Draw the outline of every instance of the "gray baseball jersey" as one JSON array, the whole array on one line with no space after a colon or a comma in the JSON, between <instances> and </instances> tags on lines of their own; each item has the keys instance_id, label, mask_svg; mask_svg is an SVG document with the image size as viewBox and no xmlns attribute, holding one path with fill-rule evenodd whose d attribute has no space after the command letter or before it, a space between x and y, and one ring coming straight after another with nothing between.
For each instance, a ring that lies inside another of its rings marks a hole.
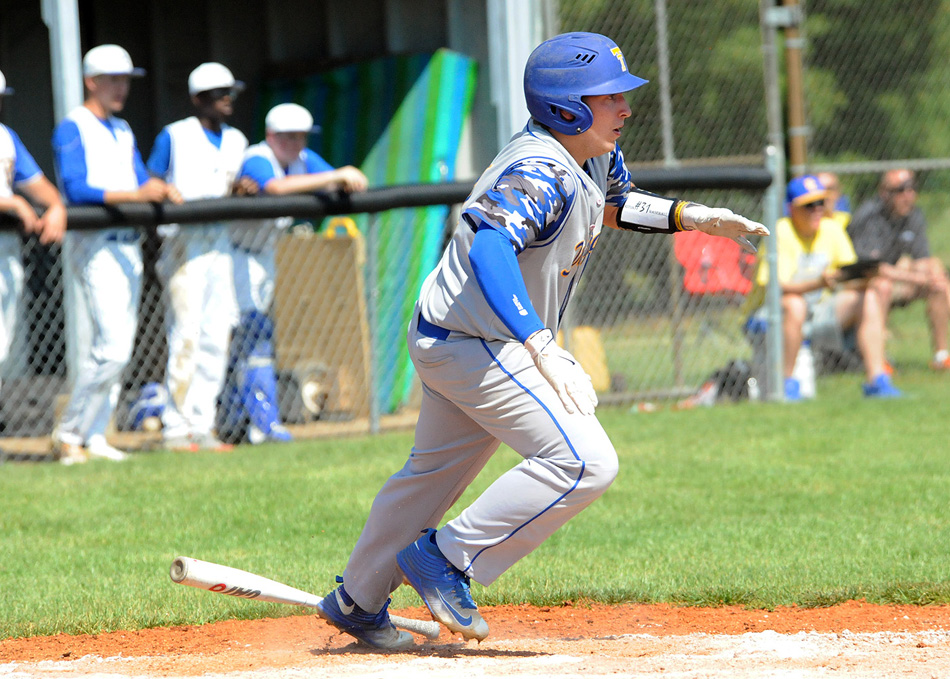
<instances>
[{"instance_id":1,"label":"gray baseball jersey","mask_svg":"<svg viewBox=\"0 0 950 679\"><path fill-rule=\"evenodd\" d=\"M596 417L568 413L527 352L491 310L473 274L468 255L475 228L483 224L509 235L531 300L543 323L555 330L601 231L605 203L620 200L631 184L619 148L580 167L546 130L532 123L502 150L466 202L460 223L437 268L425 281L408 337L409 352L424 389L412 452L404 468L390 478L379 493L343 575L347 591L364 610L377 611L403 579L395 563L395 553L418 537L422 528L435 527L503 441L524 458L520 463L497 479L481 496L437 532L438 544L447 558L467 575L485 586L544 541L553 532L603 493L617 474L616 452Z\"/></svg>"},{"instance_id":2,"label":"gray baseball jersey","mask_svg":"<svg viewBox=\"0 0 950 679\"><path fill-rule=\"evenodd\" d=\"M531 301L545 326L556 332L567 304L580 278L601 231L605 203L620 200L632 186L620 150L589 160L582 169L567 152L544 128L531 123L502 150L476 184L464 206L460 223L439 264L423 284L419 303L425 319L444 328L484 339L509 341L515 339L491 308L474 278L468 254L479 223L504 231L518 251L518 264Z\"/></svg>"}]
</instances>

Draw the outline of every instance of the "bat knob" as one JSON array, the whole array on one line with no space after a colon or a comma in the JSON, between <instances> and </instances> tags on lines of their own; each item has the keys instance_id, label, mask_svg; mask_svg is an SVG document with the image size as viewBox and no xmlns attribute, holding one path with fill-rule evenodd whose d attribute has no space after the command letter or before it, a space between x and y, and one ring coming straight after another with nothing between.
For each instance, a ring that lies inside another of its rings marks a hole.
<instances>
[{"instance_id":1,"label":"bat knob","mask_svg":"<svg viewBox=\"0 0 950 679\"><path fill-rule=\"evenodd\" d=\"M187 575L188 567L184 557L176 557L172 562L170 568L170 577L174 582L179 583L183 581Z\"/></svg>"}]
</instances>

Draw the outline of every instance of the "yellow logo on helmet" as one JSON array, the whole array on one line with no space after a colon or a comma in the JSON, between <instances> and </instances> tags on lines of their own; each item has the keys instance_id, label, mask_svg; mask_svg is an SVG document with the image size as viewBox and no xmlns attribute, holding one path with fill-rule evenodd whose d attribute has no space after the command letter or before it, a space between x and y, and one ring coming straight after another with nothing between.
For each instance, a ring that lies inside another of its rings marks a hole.
<instances>
[{"instance_id":1,"label":"yellow logo on helmet","mask_svg":"<svg viewBox=\"0 0 950 679\"><path fill-rule=\"evenodd\" d=\"M623 72L627 72L627 68L624 57L619 47L614 47L611 51L613 55L617 58L620 63Z\"/></svg>"}]
</instances>

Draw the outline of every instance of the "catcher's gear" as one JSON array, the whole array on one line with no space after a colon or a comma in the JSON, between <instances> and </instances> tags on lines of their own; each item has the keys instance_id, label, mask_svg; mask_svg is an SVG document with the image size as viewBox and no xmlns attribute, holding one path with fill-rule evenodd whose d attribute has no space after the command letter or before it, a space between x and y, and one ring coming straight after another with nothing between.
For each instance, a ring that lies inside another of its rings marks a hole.
<instances>
[{"instance_id":1,"label":"catcher's gear","mask_svg":"<svg viewBox=\"0 0 950 679\"><path fill-rule=\"evenodd\" d=\"M710 235L725 237L733 240L748 252L755 253L757 248L744 236L749 235L768 236L770 231L762 224L755 222L733 212L726 208L712 208L694 203L690 203L682 209L682 222L685 230L698 230Z\"/></svg>"},{"instance_id":2,"label":"catcher's gear","mask_svg":"<svg viewBox=\"0 0 950 679\"><path fill-rule=\"evenodd\" d=\"M569 135L580 134L589 128L594 120L590 109L582 100L582 96L616 94L634 89L649 82L630 73L620 48L611 39L595 33L573 32L559 35L540 44L529 57L524 71L524 88L527 107L534 119L551 129ZM573 119L569 121L561 117L561 110L572 114Z\"/></svg>"},{"instance_id":3,"label":"catcher's gear","mask_svg":"<svg viewBox=\"0 0 950 679\"><path fill-rule=\"evenodd\" d=\"M545 328L531 335L524 344L540 372L556 391L567 412L572 414L577 411L584 415L593 415L598 403L598 399L590 378L576 359L567 351L558 346L550 329Z\"/></svg>"}]
</instances>

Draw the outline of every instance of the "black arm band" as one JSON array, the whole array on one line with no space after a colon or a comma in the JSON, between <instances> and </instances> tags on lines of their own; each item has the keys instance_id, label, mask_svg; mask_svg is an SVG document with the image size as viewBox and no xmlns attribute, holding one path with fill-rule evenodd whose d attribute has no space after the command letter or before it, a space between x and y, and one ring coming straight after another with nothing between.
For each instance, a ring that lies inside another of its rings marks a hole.
<instances>
[{"instance_id":1,"label":"black arm band","mask_svg":"<svg viewBox=\"0 0 950 679\"><path fill-rule=\"evenodd\" d=\"M668 198L634 188L625 197L624 202L617 214L617 222L619 227L623 229L645 233L661 233L670 234L679 231L687 230L682 223L682 211L689 203L680 199Z\"/></svg>"}]
</instances>

